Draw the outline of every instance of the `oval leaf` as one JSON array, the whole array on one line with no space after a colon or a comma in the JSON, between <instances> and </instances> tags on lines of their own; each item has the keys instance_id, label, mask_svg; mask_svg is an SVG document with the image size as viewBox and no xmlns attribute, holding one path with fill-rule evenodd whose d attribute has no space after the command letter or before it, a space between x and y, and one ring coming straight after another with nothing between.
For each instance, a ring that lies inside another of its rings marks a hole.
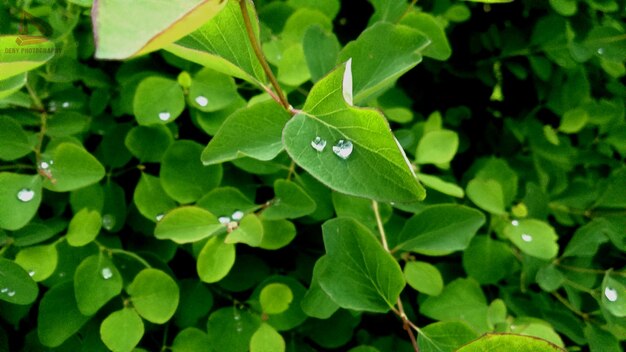
<instances>
[{"instance_id":1,"label":"oval leaf","mask_svg":"<svg viewBox=\"0 0 626 352\"><path fill-rule=\"evenodd\" d=\"M39 291L37 285L25 270L21 266L10 260L4 258L0 258L0 299L10 303L24 305L34 302L37 297Z\"/></svg>"},{"instance_id":2,"label":"oval leaf","mask_svg":"<svg viewBox=\"0 0 626 352\"><path fill-rule=\"evenodd\" d=\"M132 351L137 345L143 336L144 332L144 325L142 320L133 308L124 308L123 309L112 313L102 321L100 328L100 335L103 342L111 351L118 352L125 352Z\"/></svg>"},{"instance_id":3,"label":"oval leaf","mask_svg":"<svg viewBox=\"0 0 626 352\"><path fill-rule=\"evenodd\" d=\"M177 243L188 243L198 241L214 234L218 231L224 228L213 214L201 208L192 206L182 207L172 210L159 221L155 230L155 237L159 239L169 239Z\"/></svg>"},{"instance_id":4,"label":"oval leaf","mask_svg":"<svg viewBox=\"0 0 626 352\"><path fill-rule=\"evenodd\" d=\"M74 291L78 308L83 315L93 315L112 298L120 294L123 284L122 276L110 259L103 255L94 255L83 260L77 268L74 275Z\"/></svg>"},{"instance_id":5,"label":"oval leaf","mask_svg":"<svg viewBox=\"0 0 626 352\"><path fill-rule=\"evenodd\" d=\"M42 186L41 177L37 175L23 175L6 172L0 172L0 227L9 230L17 230L25 226L36 214L42 199Z\"/></svg>"},{"instance_id":6,"label":"oval leaf","mask_svg":"<svg viewBox=\"0 0 626 352\"><path fill-rule=\"evenodd\" d=\"M179 289L175 281L168 275L161 271L156 269L149 268L141 271L135 278L132 283L128 286L127 290L134 307L143 318L153 323L162 324L168 321L174 314L179 302Z\"/></svg>"}]
</instances>

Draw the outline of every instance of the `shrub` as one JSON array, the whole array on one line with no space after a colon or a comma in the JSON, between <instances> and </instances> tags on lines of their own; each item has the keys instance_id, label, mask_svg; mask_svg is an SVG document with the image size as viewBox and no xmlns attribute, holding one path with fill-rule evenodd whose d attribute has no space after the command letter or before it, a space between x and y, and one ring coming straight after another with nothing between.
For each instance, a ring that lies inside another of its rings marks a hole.
<instances>
[{"instance_id":1,"label":"shrub","mask_svg":"<svg viewBox=\"0 0 626 352\"><path fill-rule=\"evenodd\" d=\"M626 138L624 78L626 53L623 0L552 0L547 2L494 0L450 1L371 0L367 2L295 0L280 1L196 0L192 1L36 0L1 4L0 110L0 349L15 351L297 351L320 350L380 351L559 351L564 350L619 351L626 334L626 273L623 260L626 247Z\"/></svg>"}]
</instances>

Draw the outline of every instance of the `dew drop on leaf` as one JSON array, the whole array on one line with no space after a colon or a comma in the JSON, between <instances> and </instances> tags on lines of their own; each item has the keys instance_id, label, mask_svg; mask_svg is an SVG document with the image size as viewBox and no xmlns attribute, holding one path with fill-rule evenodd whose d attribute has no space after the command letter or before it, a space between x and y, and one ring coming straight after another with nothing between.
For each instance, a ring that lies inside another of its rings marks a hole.
<instances>
[{"instance_id":1,"label":"dew drop on leaf","mask_svg":"<svg viewBox=\"0 0 626 352\"><path fill-rule=\"evenodd\" d=\"M351 141L348 141L341 139L334 145L332 149L335 154L342 159L348 159L351 154L352 154L353 150L353 145Z\"/></svg>"},{"instance_id":2,"label":"dew drop on leaf","mask_svg":"<svg viewBox=\"0 0 626 352\"><path fill-rule=\"evenodd\" d=\"M160 120L165 121L169 120L171 116L172 115L168 112L160 112L159 115L158 114Z\"/></svg>"},{"instance_id":3,"label":"dew drop on leaf","mask_svg":"<svg viewBox=\"0 0 626 352\"><path fill-rule=\"evenodd\" d=\"M226 216L220 216L218 219L218 220L221 224L225 225L229 224L231 220L230 217Z\"/></svg>"},{"instance_id":4,"label":"dew drop on leaf","mask_svg":"<svg viewBox=\"0 0 626 352\"><path fill-rule=\"evenodd\" d=\"M25 202L29 202L34 198L35 194L35 193L33 190L25 188L22 189L17 192L17 197L20 201Z\"/></svg>"},{"instance_id":5,"label":"dew drop on leaf","mask_svg":"<svg viewBox=\"0 0 626 352\"><path fill-rule=\"evenodd\" d=\"M15 296L16 292L14 291L8 291L7 294L10 298L11 297Z\"/></svg>"},{"instance_id":6,"label":"dew drop on leaf","mask_svg":"<svg viewBox=\"0 0 626 352\"><path fill-rule=\"evenodd\" d=\"M32 270L28 272L29 276L33 277L34 276L36 272Z\"/></svg>"},{"instance_id":7,"label":"dew drop on leaf","mask_svg":"<svg viewBox=\"0 0 626 352\"><path fill-rule=\"evenodd\" d=\"M321 152L325 149L327 143L326 140L322 139L321 137L317 136L311 143L311 145L316 151Z\"/></svg>"},{"instance_id":8,"label":"dew drop on leaf","mask_svg":"<svg viewBox=\"0 0 626 352\"><path fill-rule=\"evenodd\" d=\"M107 280L111 278L113 276L113 272L112 271L109 267L106 267L101 270L101 274L103 278L103 279Z\"/></svg>"},{"instance_id":9,"label":"dew drop on leaf","mask_svg":"<svg viewBox=\"0 0 626 352\"><path fill-rule=\"evenodd\" d=\"M598 48L597 50L597 54L599 55L603 55L605 53L605 49L603 48Z\"/></svg>"},{"instance_id":10,"label":"dew drop on leaf","mask_svg":"<svg viewBox=\"0 0 626 352\"><path fill-rule=\"evenodd\" d=\"M195 102L200 106L203 107L207 106L208 102L208 99L206 97L202 96L198 96L195 98Z\"/></svg>"},{"instance_id":11,"label":"dew drop on leaf","mask_svg":"<svg viewBox=\"0 0 626 352\"><path fill-rule=\"evenodd\" d=\"M2 288L0 291L0 293L6 293L9 289L5 287L6 288Z\"/></svg>"},{"instance_id":12,"label":"dew drop on leaf","mask_svg":"<svg viewBox=\"0 0 626 352\"><path fill-rule=\"evenodd\" d=\"M106 214L102 216L102 225L106 230L110 230L114 228L116 221L115 216L111 214Z\"/></svg>"},{"instance_id":13,"label":"dew drop on leaf","mask_svg":"<svg viewBox=\"0 0 626 352\"><path fill-rule=\"evenodd\" d=\"M532 237L531 235L527 234L522 234L521 237L523 241L527 242L531 242L533 238Z\"/></svg>"},{"instance_id":14,"label":"dew drop on leaf","mask_svg":"<svg viewBox=\"0 0 626 352\"><path fill-rule=\"evenodd\" d=\"M512 220L511 223L512 226L517 226L519 225L519 221L517 220Z\"/></svg>"},{"instance_id":15,"label":"dew drop on leaf","mask_svg":"<svg viewBox=\"0 0 626 352\"><path fill-rule=\"evenodd\" d=\"M63 102L62 105L63 108L68 108L70 105L70 103L66 101L67 102Z\"/></svg>"},{"instance_id":16,"label":"dew drop on leaf","mask_svg":"<svg viewBox=\"0 0 626 352\"><path fill-rule=\"evenodd\" d=\"M163 213L159 213L155 218L157 222L162 220L164 216L164 214Z\"/></svg>"},{"instance_id":17,"label":"dew drop on leaf","mask_svg":"<svg viewBox=\"0 0 626 352\"><path fill-rule=\"evenodd\" d=\"M240 210L236 210L231 216L232 220L236 221L240 221L243 217L244 216L244 212Z\"/></svg>"},{"instance_id":18,"label":"dew drop on leaf","mask_svg":"<svg viewBox=\"0 0 626 352\"><path fill-rule=\"evenodd\" d=\"M617 301L618 297L618 294L616 290L612 288L608 287L606 287L604 291L604 294L607 299L611 302L613 302Z\"/></svg>"}]
</instances>

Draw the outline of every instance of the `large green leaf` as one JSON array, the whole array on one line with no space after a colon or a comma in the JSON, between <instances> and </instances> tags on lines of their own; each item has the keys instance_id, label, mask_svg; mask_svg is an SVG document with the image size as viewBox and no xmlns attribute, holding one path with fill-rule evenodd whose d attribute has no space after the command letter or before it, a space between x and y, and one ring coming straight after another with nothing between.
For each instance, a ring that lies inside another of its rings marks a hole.
<instances>
[{"instance_id":1,"label":"large green leaf","mask_svg":"<svg viewBox=\"0 0 626 352\"><path fill-rule=\"evenodd\" d=\"M326 293L340 306L344 308L374 312L386 312L393 308L405 284L403 274L396 260L384 250L382 246L368 229L354 220L346 218L337 218L326 222L322 227L326 252L326 259L318 277L319 284Z\"/></svg>"},{"instance_id":2,"label":"large green leaf","mask_svg":"<svg viewBox=\"0 0 626 352\"><path fill-rule=\"evenodd\" d=\"M401 249L429 255L443 255L467 248L471 240L478 230L485 222L485 216L479 211L465 206L452 204L429 206L409 219L396 239L397 243L395 247Z\"/></svg>"},{"instance_id":3,"label":"large green leaf","mask_svg":"<svg viewBox=\"0 0 626 352\"><path fill-rule=\"evenodd\" d=\"M27 271L13 261L4 258L0 258L0 300L15 304L23 305L32 303L37 297L39 291L37 285L29 275Z\"/></svg>"},{"instance_id":4,"label":"large green leaf","mask_svg":"<svg viewBox=\"0 0 626 352\"><path fill-rule=\"evenodd\" d=\"M354 103L360 103L379 93L393 84L397 78L418 64L422 60L421 51L430 43L429 39L420 32L410 27L386 22L378 22L361 33L356 40L346 45L339 55L340 62L344 62L352 58L354 69L353 73L354 81Z\"/></svg>"},{"instance_id":5,"label":"large green leaf","mask_svg":"<svg viewBox=\"0 0 626 352\"><path fill-rule=\"evenodd\" d=\"M250 157L264 161L273 159L282 151L283 147L281 139L282 131L290 116L288 111L272 100L253 105L239 110L229 116L204 150L201 157L204 164L208 165L221 163L243 157Z\"/></svg>"},{"instance_id":6,"label":"large green leaf","mask_svg":"<svg viewBox=\"0 0 626 352\"><path fill-rule=\"evenodd\" d=\"M84 315L79 311L74 295L73 281L66 281L51 288L43 297L39 306L37 322L38 322L37 331L39 340L44 346L51 347L55 347L59 346L78 331L90 318Z\"/></svg>"},{"instance_id":7,"label":"large green leaf","mask_svg":"<svg viewBox=\"0 0 626 352\"><path fill-rule=\"evenodd\" d=\"M220 72L260 84L265 82L265 74L259 62L256 58L245 28L244 22L238 1L227 1L226 6L218 15L195 31L165 49L181 57ZM252 2L248 2L248 8L255 32L258 39L258 22Z\"/></svg>"},{"instance_id":8,"label":"large green leaf","mask_svg":"<svg viewBox=\"0 0 626 352\"><path fill-rule=\"evenodd\" d=\"M29 143L28 136L19 123L15 120L7 116L0 116L0 159L9 161L18 159L32 152L32 149Z\"/></svg>"},{"instance_id":9,"label":"large green leaf","mask_svg":"<svg viewBox=\"0 0 626 352\"><path fill-rule=\"evenodd\" d=\"M352 84L351 65L348 61L316 84L310 92L302 112L293 117L287 124L283 132L283 140L286 150L295 162L323 183L335 190L352 195L370 198L382 201L411 202L422 200L425 196L425 191L418 181L401 148L391 133L387 122L379 111L352 107Z\"/></svg>"},{"instance_id":10,"label":"large green leaf","mask_svg":"<svg viewBox=\"0 0 626 352\"><path fill-rule=\"evenodd\" d=\"M150 268L140 271L127 289L131 301L134 307L143 318L153 323L162 324L168 321L174 314L179 302L179 289L177 283L168 275L162 271Z\"/></svg>"},{"instance_id":11,"label":"large green leaf","mask_svg":"<svg viewBox=\"0 0 626 352\"><path fill-rule=\"evenodd\" d=\"M34 69L42 65L49 60L55 55L55 44L43 37L35 36L27 36L19 35L17 36L10 35L6 36L0 36L0 81L8 78ZM34 40L36 42L28 43L29 40Z\"/></svg>"},{"instance_id":12,"label":"large green leaf","mask_svg":"<svg viewBox=\"0 0 626 352\"><path fill-rule=\"evenodd\" d=\"M201 208L193 206L187 206L174 209L168 213L159 221L155 230L155 237L159 239L169 239L177 243L184 243L195 242L214 234L224 227L213 214Z\"/></svg>"},{"instance_id":13,"label":"large green leaf","mask_svg":"<svg viewBox=\"0 0 626 352\"><path fill-rule=\"evenodd\" d=\"M457 352L473 352L496 351L536 352L564 352L565 350L545 340L534 337L511 334L502 334L490 333L458 349Z\"/></svg>"},{"instance_id":14,"label":"large green leaf","mask_svg":"<svg viewBox=\"0 0 626 352\"><path fill-rule=\"evenodd\" d=\"M0 172L0 228L11 230L16 230L25 226L36 214L42 199L42 184L41 177L37 175L23 175L6 172Z\"/></svg>"},{"instance_id":15,"label":"large green leaf","mask_svg":"<svg viewBox=\"0 0 626 352\"><path fill-rule=\"evenodd\" d=\"M558 236L552 226L545 222L533 219L524 219L507 224L504 230L505 235L523 252L531 256L548 260L557 256L559 247L557 242Z\"/></svg>"},{"instance_id":16,"label":"large green leaf","mask_svg":"<svg viewBox=\"0 0 626 352\"><path fill-rule=\"evenodd\" d=\"M94 255L83 260L74 273L74 291L79 311L85 315L93 315L112 298L120 294L123 284L122 276L111 260L104 255Z\"/></svg>"},{"instance_id":17,"label":"large green leaf","mask_svg":"<svg viewBox=\"0 0 626 352\"><path fill-rule=\"evenodd\" d=\"M122 0L95 0L92 11L93 25L96 44L96 57L103 59L124 59L157 50L175 41L198 28L212 17L219 13L224 6L224 0L175 0L164 2L156 0L145 0L133 2L129 2Z\"/></svg>"},{"instance_id":18,"label":"large green leaf","mask_svg":"<svg viewBox=\"0 0 626 352\"><path fill-rule=\"evenodd\" d=\"M141 125L167 124L177 119L184 109L185 105L184 95L182 87L175 81L171 79L155 76L150 76L141 81L137 87L133 101L133 111L137 121ZM143 143L150 143L148 140Z\"/></svg>"},{"instance_id":19,"label":"large green leaf","mask_svg":"<svg viewBox=\"0 0 626 352\"><path fill-rule=\"evenodd\" d=\"M100 329L100 335L104 343L111 351L118 352L128 352L132 351L142 338L144 333L144 323L134 309L126 307L121 310L112 313L103 320Z\"/></svg>"},{"instance_id":20,"label":"large green leaf","mask_svg":"<svg viewBox=\"0 0 626 352\"><path fill-rule=\"evenodd\" d=\"M46 171L52 178L44 180L44 187L50 190L58 192L62 192L74 190L90 185L99 181L105 176L105 169L96 158L84 149L72 143L62 143L56 147L52 153L52 162Z\"/></svg>"},{"instance_id":21,"label":"large green leaf","mask_svg":"<svg viewBox=\"0 0 626 352\"><path fill-rule=\"evenodd\" d=\"M322 269L327 266L324 262L328 258L325 256L321 256L317 261L313 269L313 277L309 289L301 301L301 309L309 316L321 319L327 319L333 315L339 308L339 307L328 295L321 287L319 283L319 279Z\"/></svg>"}]
</instances>

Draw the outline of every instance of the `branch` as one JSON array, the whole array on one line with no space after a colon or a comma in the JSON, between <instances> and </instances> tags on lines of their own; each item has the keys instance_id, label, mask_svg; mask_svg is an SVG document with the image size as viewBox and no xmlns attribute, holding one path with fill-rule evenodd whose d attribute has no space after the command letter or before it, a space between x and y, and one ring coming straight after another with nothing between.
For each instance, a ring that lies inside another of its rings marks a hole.
<instances>
[{"instance_id":1,"label":"branch","mask_svg":"<svg viewBox=\"0 0 626 352\"><path fill-rule=\"evenodd\" d=\"M274 89L276 92L276 97L268 91L272 97L280 103L287 111L292 112L292 108L285 96L268 63L263 53L259 42L256 38L250 18L247 8L246 3L247 0L239 0L239 2L246 29L249 39L255 54Z\"/></svg>"},{"instance_id":2,"label":"branch","mask_svg":"<svg viewBox=\"0 0 626 352\"><path fill-rule=\"evenodd\" d=\"M419 347L412 329L418 330L417 326L410 321L406 315L403 306L402 302L400 297L398 297L396 305L399 308L391 310L398 316L399 316L403 323L403 328L409 336L412 345L415 352L419 352ZM385 250L389 253L391 253L388 244L379 209L378 204L374 199L372 202L372 207L374 211L378 229L381 239L382 244Z\"/></svg>"}]
</instances>

